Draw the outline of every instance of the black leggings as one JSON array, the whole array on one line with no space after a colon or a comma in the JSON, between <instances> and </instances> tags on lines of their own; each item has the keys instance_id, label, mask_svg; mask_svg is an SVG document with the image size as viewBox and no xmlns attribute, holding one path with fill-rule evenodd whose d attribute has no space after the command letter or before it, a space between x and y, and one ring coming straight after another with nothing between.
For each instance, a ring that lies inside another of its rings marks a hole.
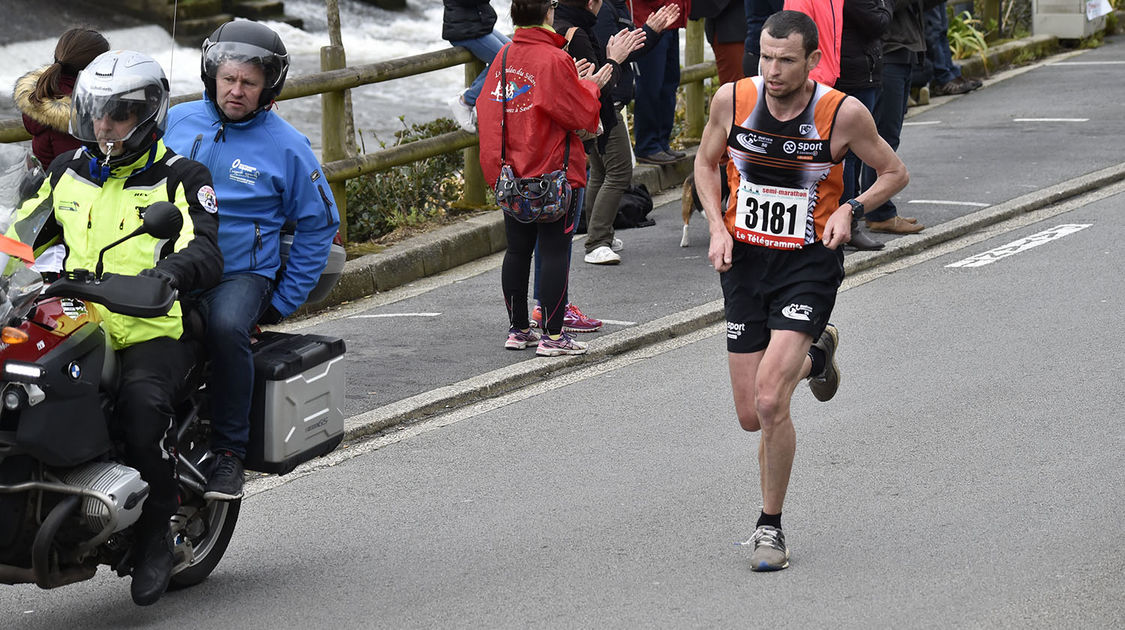
<instances>
[{"instance_id":1,"label":"black leggings","mask_svg":"<svg viewBox=\"0 0 1125 630\"><path fill-rule=\"evenodd\" d=\"M525 329L529 328L528 307L528 290L532 258L537 242L541 259L540 303L544 313L545 329L549 334L558 334L562 331L563 321L567 303L567 290L569 270L569 252L574 232L573 224L575 195L571 199L572 205L564 219L551 223L521 223L506 215L504 219L507 242L507 248L502 267L502 287L511 328Z\"/></svg>"}]
</instances>

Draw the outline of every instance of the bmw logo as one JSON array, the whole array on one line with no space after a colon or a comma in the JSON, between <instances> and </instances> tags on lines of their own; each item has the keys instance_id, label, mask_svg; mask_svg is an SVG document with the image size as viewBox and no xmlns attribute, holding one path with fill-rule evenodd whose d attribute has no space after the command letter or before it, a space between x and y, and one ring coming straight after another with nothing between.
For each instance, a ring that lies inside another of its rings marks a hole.
<instances>
[{"instance_id":1,"label":"bmw logo","mask_svg":"<svg viewBox=\"0 0 1125 630\"><path fill-rule=\"evenodd\" d=\"M68 374L72 380L78 380L81 376L82 370L80 365L76 362L71 362L68 366Z\"/></svg>"}]
</instances>

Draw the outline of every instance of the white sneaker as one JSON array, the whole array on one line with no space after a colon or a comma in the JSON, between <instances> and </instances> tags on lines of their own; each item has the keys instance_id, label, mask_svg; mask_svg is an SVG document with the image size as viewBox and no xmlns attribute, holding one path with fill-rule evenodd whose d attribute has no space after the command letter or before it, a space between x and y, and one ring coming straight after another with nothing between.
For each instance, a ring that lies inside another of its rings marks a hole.
<instances>
[{"instance_id":1,"label":"white sneaker","mask_svg":"<svg viewBox=\"0 0 1125 630\"><path fill-rule=\"evenodd\" d=\"M449 103L450 108L454 119L464 131L471 133L475 133L477 129L475 121L475 108L468 105L462 100L462 94L457 94Z\"/></svg>"},{"instance_id":2,"label":"white sneaker","mask_svg":"<svg viewBox=\"0 0 1125 630\"><path fill-rule=\"evenodd\" d=\"M604 265L612 265L619 264L621 260L620 256L609 247L605 246L600 246L584 256L585 263Z\"/></svg>"},{"instance_id":3,"label":"white sneaker","mask_svg":"<svg viewBox=\"0 0 1125 630\"><path fill-rule=\"evenodd\" d=\"M623 241L620 239L615 237L612 241L611 246L612 251L617 252L621 251L623 248Z\"/></svg>"}]
</instances>

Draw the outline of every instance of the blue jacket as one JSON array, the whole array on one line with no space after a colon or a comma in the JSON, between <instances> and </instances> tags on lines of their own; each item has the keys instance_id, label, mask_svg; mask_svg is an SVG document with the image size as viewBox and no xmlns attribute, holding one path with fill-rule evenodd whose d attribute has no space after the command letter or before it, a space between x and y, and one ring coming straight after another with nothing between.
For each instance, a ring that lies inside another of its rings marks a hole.
<instances>
[{"instance_id":1,"label":"blue jacket","mask_svg":"<svg viewBox=\"0 0 1125 630\"><path fill-rule=\"evenodd\" d=\"M250 272L274 279L281 265L279 240L282 226L288 222L295 224L296 231L283 275L278 281L271 300L273 306L282 316L288 316L303 303L324 269L333 239L339 228L339 218L332 194L307 138L270 109L262 111L248 121L221 124L217 108L210 99L180 104L170 110L164 140L167 146L204 164L211 171L219 210L218 244L224 259L224 277Z\"/></svg>"}]
</instances>

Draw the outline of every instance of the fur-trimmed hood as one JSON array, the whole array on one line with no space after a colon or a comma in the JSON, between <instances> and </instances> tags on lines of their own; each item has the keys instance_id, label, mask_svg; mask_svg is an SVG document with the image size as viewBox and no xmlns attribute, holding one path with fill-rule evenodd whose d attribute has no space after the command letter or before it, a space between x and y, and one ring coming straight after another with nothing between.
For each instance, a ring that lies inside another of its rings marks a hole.
<instances>
[{"instance_id":1,"label":"fur-trimmed hood","mask_svg":"<svg viewBox=\"0 0 1125 630\"><path fill-rule=\"evenodd\" d=\"M39 103L33 103L30 98L34 92L39 78L48 67L44 67L25 74L17 80L13 93L13 101L20 111L31 119L50 128L64 133L68 133L70 116L71 98L68 94Z\"/></svg>"}]
</instances>

